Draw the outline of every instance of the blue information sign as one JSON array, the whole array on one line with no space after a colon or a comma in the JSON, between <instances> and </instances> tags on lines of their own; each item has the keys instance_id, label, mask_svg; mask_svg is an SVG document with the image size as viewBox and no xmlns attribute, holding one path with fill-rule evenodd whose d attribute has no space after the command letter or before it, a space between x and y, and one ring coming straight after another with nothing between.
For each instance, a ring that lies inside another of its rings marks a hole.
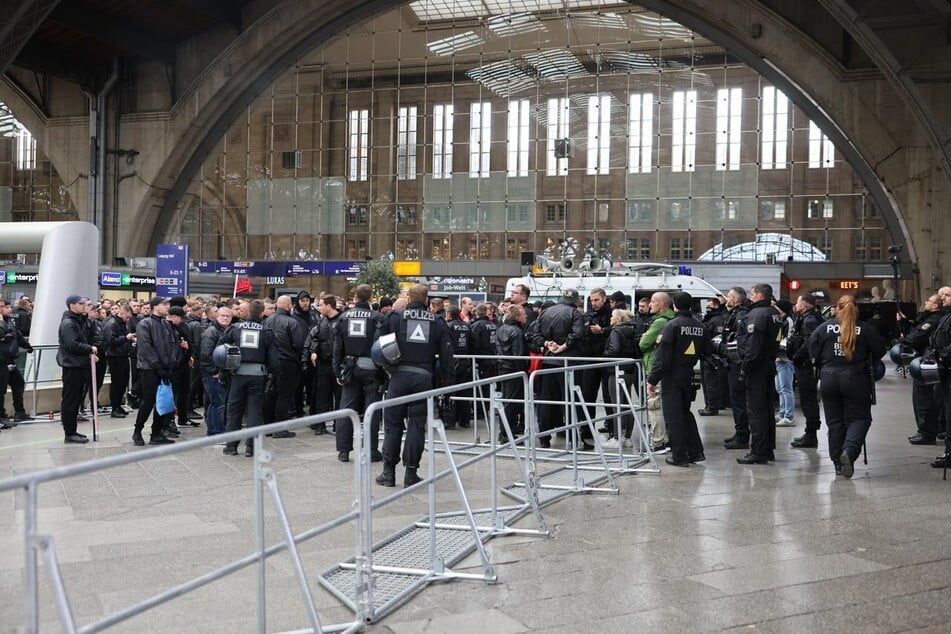
<instances>
[{"instance_id":1,"label":"blue information sign","mask_svg":"<svg viewBox=\"0 0 951 634\"><path fill-rule=\"evenodd\" d=\"M156 270L156 294L165 297L188 294L189 254L188 245L160 244L157 251Z\"/></svg>"},{"instance_id":2,"label":"blue information sign","mask_svg":"<svg viewBox=\"0 0 951 634\"><path fill-rule=\"evenodd\" d=\"M106 271L100 273L100 281L99 279L100 286L107 287L122 287L122 274L117 272L104 272Z\"/></svg>"}]
</instances>

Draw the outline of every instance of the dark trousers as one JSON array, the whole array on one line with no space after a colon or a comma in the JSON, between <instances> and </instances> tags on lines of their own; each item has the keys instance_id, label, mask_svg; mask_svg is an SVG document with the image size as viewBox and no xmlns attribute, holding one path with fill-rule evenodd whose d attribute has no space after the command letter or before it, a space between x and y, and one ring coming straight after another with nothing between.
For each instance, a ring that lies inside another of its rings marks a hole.
<instances>
[{"instance_id":1,"label":"dark trousers","mask_svg":"<svg viewBox=\"0 0 951 634\"><path fill-rule=\"evenodd\" d=\"M554 404L542 404L538 406L538 422L539 432L544 432L564 425L564 416L565 408L563 404L565 400L565 375L558 373L542 375L539 379L539 400L546 401L554 401ZM544 370L554 366L543 366ZM550 441L551 435L546 436Z\"/></svg>"},{"instance_id":2,"label":"dark trousers","mask_svg":"<svg viewBox=\"0 0 951 634\"><path fill-rule=\"evenodd\" d=\"M130 373L129 362L128 357L107 357L106 361L111 379L110 390L110 404L113 410L122 406L123 400L128 386Z\"/></svg>"},{"instance_id":3,"label":"dark trousers","mask_svg":"<svg viewBox=\"0 0 951 634\"><path fill-rule=\"evenodd\" d=\"M588 404L576 408L579 423L583 423L578 432L585 438L590 438L590 431L587 425L583 424L586 419L584 409L587 410L588 417L593 419L597 414L595 405L600 389L603 400L610 400L610 383L614 376L614 368L596 368L574 373L581 387L583 401Z\"/></svg>"},{"instance_id":4,"label":"dark trousers","mask_svg":"<svg viewBox=\"0 0 951 634\"><path fill-rule=\"evenodd\" d=\"M620 393L616 378L612 380L610 392L610 397L611 403L621 406L612 413L625 412L629 412L621 414L621 422L623 434L623 438L631 438L635 422L633 414L629 413L631 404ZM621 378L631 394L631 399L638 399L639 397L634 389L634 382L635 374L632 372L625 372L621 374ZM611 421L608 425L612 438L617 434L617 422Z\"/></svg>"},{"instance_id":5,"label":"dark trousers","mask_svg":"<svg viewBox=\"0 0 951 634\"><path fill-rule=\"evenodd\" d=\"M453 396L468 398L472 396L472 388L465 388L457 392L445 395L441 409L441 414L445 423L451 425L459 425L465 427L470 425L472 416L472 406L471 401L459 400L452 400ZM457 385L471 381L471 370L467 365L462 369L457 368L453 376L453 385Z\"/></svg>"},{"instance_id":6,"label":"dark trousers","mask_svg":"<svg viewBox=\"0 0 951 634\"><path fill-rule=\"evenodd\" d=\"M11 392L14 411L17 414L25 414L25 408L23 399L25 387L25 382L23 376L20 371L16 366L11 370L8 369L8 362L3 361L0 371L0 417L6 417L5 404L5 394L8 386Z\"/></svg>"},{"instance_id":7,"label":"dark trousers","mask_svg":"<svg viewBox=\"0 0 951 634\"><path fill-rule=\"evenodd\" d=\"M352 409L362 416L368 406L380 400L379 384L375 370L366 370L359 368L354 368L353 375L349 383L341 388L340 409ZM353 438L354 432L352 420L348 417L337 419L335 429L336 447L338 452L349 452L353 450ZM381 416L378 411L372 418L370 426L370 442L371 450L378 450L379 440L379 431ZM431 385L423 389L431 389Z\"/></svg>"},{"instance_id":8,"label":"dark trousers","mask_svg":"<svg viewBox=\"0 0 951 634\"><path fill-rule=\"evenodd\" d=\"M294 403L295 409L299 416L304 416L306 403L307 414L312 415L318 413L315 391L315 368L308 363L303 368L298 367L299 381L298 387L294 395Z\"/></svg>"},{"instance_id":9,"label":"dark trousers","mask_svg":"<svg viewBox=\"0 0 951 634\"><path fill-rule=\"evenodd\" d=\"M939 424L942 409L940 386L935 384L926 385L914 378L913 383L912 399L918 434L928 438L935 438L940 431Z\"/></svg>"},{"instance_id":10,"label":"dark trousers","mask_svg":"<svg viewBox=\"0 0 951 634\"><path fill-rule=\"evenodd\" d=\"M740 372L740 365L730 363L728 367L731 408L734 420L735 434L739 440L744 441L748 439L750 435L750 428L747 410L747 388L740 380L739 376Z\"/></svg>"},{"instance_id":11,"label":"dark trousers","mask_svg":"<svg viewBox=\"0 0 951 634\"><path fill-rule=\"evenodd\" d=\"M939 395L941 400L946 427L945 428L946 435L945 440L946 453L951 453L951 423L951 376L947 372L943 372L940 384L938 385Z\"/></svg>"},{"instance_id":12,"label":"dark trousers","mask_svg":"<svg viewBox=\"0 0 951 634\"><path fill-rule=\"evenodd\" d=\"M62 377L63 389L62 387L61 418L65 436L69 436L77 433L77 415L85 393L86 377L90 371L88 367L64 367Z\"/></svg>"},{"instance_id":13,"label":"dark trousers","mask_svg":"<svg viewBox=\"0 0 951 634\"><path fill-rule=\"evenodd\" d=\"M695 394L691 386L692 368L690 372L676 373L672 376L663 380L663 387L661 391L661 403L672 457L679 462L684 462L703 453L704 451L696 420L691 410L691 405Z\"/></svg>"},{"instance_id":14,"label":"dark trousers","mask_svg":"<svg viewBox=\"0 0 951 634\"><path fill-rule=\"evenodd\" d=\"M267 384L263 402L264 422L269 423L287 420L291 414L291 410L295 405L295 396L299 381L299 367L297 363L292 361L282 361L276 371Z\"/></svg>"},{"instance_id":15,"label":"dark trousers","mask_svg":"<svg viewBox=\"0 0 951 634\"><path fill-rule=\"evenodd\" d=\"M342 390L331 370L327 369L317 369L312 373L313 379L312 402L314 406L313 413L318 414L332 411L341 408ZM337 428L337 422L335 422L335 431Z\"/></svg>"},{"instance_id":16,"label":"dark trousers","mask_svg":"<svg viewBox=\"0 0 951 634\"><path fill-rule=\"evenodd\" d=\"M156 394L160 381L157 371L150 369L139 369L141 393L140 394L141 402L137 414L134 431L141 434L147 418L152 415L151 435L156 436L163 435L163 430L173 419L173 413L161 416L155 410Z\"/></svg>"},{"instance_id":17,"label":"dark trousers","mask_svg":"<svg viewBox=\"0 0 951 634\"><path fill-rule=\"evenodd\" d=\"M140 371L137 367L137 354L134 347L129 356L130 368L130 382L129 393L138 399L141 394L141 382Z\"/></svg>"},{"instance_id":18,"label":"dark trousers","mask_svg":"<svg viewBox=\"0 0 951 634\"><path fill-rule=\"evenodd\" d=\"M836 368L826 367L821 370L821 392L828 433L829 449L830 456L834 463L840 464L840 454L845 450L854 461L859 456L871 423L871 406L870 379L864 367L858 368Z\"/></svg>"},{"instance_id":19,"label":"dark trousers","mask_svg":"<svg viewBox=\"0 0 951 634\"><path fill-rule=\"evenodd\" d=\"M773 400L775 375L775 362L771 361L769 363L748 369L745 376L747 415L750 434L750 453L762 457L770 456L775 449L775 437L774 404Z\"/></svg>"},{"instance_id":20,"label":"dark trousers","mask_svg":"<svg viewBox=\"0 0 951 634\"><path fill-rule=\"evenodd\" d=\"M515 436L519 435L524 428L524 400L525 396L524 391L525 385L521 378L504 380L501 386L501 395L503 399L514 401L504 403L503 408L507 421ZM504 428L500 421L498 431L499 437L507 441L505 435Z\"/></svg>"},{"instance_id":21,"label":"dark trousers","mask_svg":"<svg viewBox=\"0 0 951 634\"><path fill-rule=\"evenodd\" d=\"M247 424L249 428L262 425L264 420L263 413L263 399L266 377L260 376L240 375L236 374L231 379L227 398L226 413L227 421L225 431L228 432L240 430L242 426L242 420L247 413ZM246 444L253 447L253 439L247 439ZM232 443L235 447L238 443Z\"/></svg>"},{"instance_id":22,"label":"dark trousers","mask_svg":"<svg viewBox=\"0 0 951 634\"><path fill-rule=\"evenodd\" d=\"M203 379L201 375L200 366L197 357L193 366L189 371L190 380L189 389L189 398L190 398L188 410L204 406L205 402Z\"/></svg>"},{"instance_id":23,"label":"dark trousers","mask_svg":"<svg viewBox=\"0 0 951 634\"><path fill-rule=\"evenodd\" d=\"M404 427L404 419L406 419L406 441L403 447L402 458L406 468L418 468L420 459L425 446L427 406L426 400L422 399L406 404L387 407L384 414L384 432L383 455L385 466L396 466L399 462L399 456ZM397 369L392 375L387 393L388 399L431 390L433 378L424 374Z\"/></svg>"},{"instance_id":24,"label":"dark trousers","mask_svg":"<svg viewBox=\"0 0 951 634\"><path fill-rule=\"evenodd\" d=\"M821 424L818 397L818 390L816 373L811 363L804 364L798 363L795 366L795 376L799 389L799 400L801 409L806 420L806 430L814 432L818 430Z\"/></svg>"},{"instance_id":25,"label":"dark trousers","mask_svg":"<svg viewBox=\"0 0 951 634\"><path fill-rule=\"evenodd\" d=\"M721 385L721 370L719 366L705 360L701 360L701 376L705 407L708 409L718 410L723 408L720 389Z\"/></svg>"},{"instance_id":26,"label":"dark trousers","mask_svg":"<svg viewBox=\"0 0 951 634\"><path fill-rule=\"evenodd\" d=\"M190 368L186 366L185 367L174 369L172 377L172 381L178 424L183 426L187 425L187 414L190 408L190 385L191 381Z\"/></svg>"}]
</instances>

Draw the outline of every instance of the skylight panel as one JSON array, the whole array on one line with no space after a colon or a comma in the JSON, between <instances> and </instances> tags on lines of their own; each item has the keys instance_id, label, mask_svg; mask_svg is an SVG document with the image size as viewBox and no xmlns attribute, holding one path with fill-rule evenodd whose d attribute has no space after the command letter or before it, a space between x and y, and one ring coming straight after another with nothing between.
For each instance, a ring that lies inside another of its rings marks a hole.
<instances>
[{"instance_id":1,"label":"skylight panel","mask_svg":"<svg viewBox=\"0 0 951 634\"><path fill-rule=\"evenodd\" d=\"M486 15L486 9L482 0L417 0L410 3L410 7L420 21L429 21L448 20L464 18L476 18Z\"/></svg>"},{"instance_id":2,"label":"skylight panel","mask_svg":"<svg viewBox=\"0 0 951 634\"><path fill-rule=\"evenodd\" d=\"M584 76L588 74L581 62L570 52L558 49L523 55L523 59L535 67L540 76L549 80L563 80L568 78Z\"/></svg>"},{"instance_id":3,"label":"skylight panel","mask_svg":"<svg viewBox=\"0 0 951 634\"><path fill-rule=\"evenodd\" d=\"M537 79L531 74L530 69L525 68L516 60L506 59L484 65L468 71L467 75L472 79L479 82L492 92L502 97L507 98L528 89L533 88L537 85Z\"/></svg>"},{"instance_id":4,"label":"skylight panel","mask_svg":"<svg viewBox=\"0 0 951 634\"><path fill-rule=\"evenodd\" d=\"M428 50L435 55L444 56L448 56L467 49L477 47L482 45L484 41L480 36L473 31L469 31L455 35L432 42L427 45Z\"/></svg>"},{"instance_id":5,"label":"skylight panel","mask_svg":"<svg viewBox=\"0 0 951 634\"><path fill-rule=\"evenodd\" d=\"M545 32L548 30L538 17L530 13L522 13L518 14L510 14L497 16L490 18L487 22L487 28L497 36L502 37L512 36L534 32Z\"/></svg>"}]
</instances>

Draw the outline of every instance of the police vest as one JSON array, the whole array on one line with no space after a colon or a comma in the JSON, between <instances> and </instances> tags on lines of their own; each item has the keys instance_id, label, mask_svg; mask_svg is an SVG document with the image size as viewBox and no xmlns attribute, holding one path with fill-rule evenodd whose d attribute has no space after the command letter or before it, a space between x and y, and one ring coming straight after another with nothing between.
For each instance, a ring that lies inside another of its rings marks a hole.
<instances>
[{"instance_id":1,"label":"police vest","mask_svg":"<svg viewBox=\"0 0 951 634\"><path fill-rule=\"evenodd\" d=\"M402 356L402 363L431 368L437 351L436 340L436 315L424 308L411 307L403 310L398 323L396 334Z\"/></svg>"},{"instance_id":2,"label":"police vest","mask_svg":"<svg viewBox=\"0 0 951 634\"><path fill-rule=\"evenodd\" d=\"M339 323L338 330L342 335L342 341L344 354L361 357L369 357L372 344L375 339L379 313L363 308L357 307L347 311L337 318Z\"/></svg>"},{"instance_id":3,"label":"police vest","mask_svg":"<svg viewBox=\"0 0 951 634\"><path fill-rule=\"evenodd\" d=\"M267 353L263 328L263 323L249 320L232 325L233 332L232 337L234 342L241 350L241 357L242 363L261 364L267 364Z\"/></svg>"},{"instance_id":4,"label":"police vest","mask_svg":"<svg viewBox=\"0 0 951 634\"><path fill-rule=\"evenodd\" d=\"M469 325L461 320L453 320L446 323L448 324L455 354L470 354L471 345Z\"/></svg>"}]
</instances>

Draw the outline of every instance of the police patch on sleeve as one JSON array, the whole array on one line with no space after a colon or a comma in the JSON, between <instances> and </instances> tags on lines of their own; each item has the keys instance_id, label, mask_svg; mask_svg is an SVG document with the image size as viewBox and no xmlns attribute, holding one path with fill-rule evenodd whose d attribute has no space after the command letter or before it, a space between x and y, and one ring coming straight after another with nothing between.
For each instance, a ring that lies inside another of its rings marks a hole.
<instances>
[{"instance_id":1,"label":"police patch on sleeve","mask_svg":"<svg viewBox=\"0 0 951 634\"><path fill-rule=\"evenodd\" d=\"M660 344L663 338L663 336L661 333L656 339L656 344Z\"/></svg>"},{"instance_id":2,"label":"police patch on sleeve","mask_svg":"<svg viewBox=\"0 0 951 634\"><path fill-rule=\"evenodd\" d=\"M921 327L922 330L926 330L930 329L931 325L930 323L923 323Z\"/></svg>"},{"instance_id":3,"label":"police patch on sleeve","mask_svg":"<svg viewBox=\"0 0 951 634\"><path fill-rule=\"evenodd\" d=\"M747 327L747 332L751 334L754 332L755 328L754 324L748 324Z\"/></svg>"}]
</instances>

